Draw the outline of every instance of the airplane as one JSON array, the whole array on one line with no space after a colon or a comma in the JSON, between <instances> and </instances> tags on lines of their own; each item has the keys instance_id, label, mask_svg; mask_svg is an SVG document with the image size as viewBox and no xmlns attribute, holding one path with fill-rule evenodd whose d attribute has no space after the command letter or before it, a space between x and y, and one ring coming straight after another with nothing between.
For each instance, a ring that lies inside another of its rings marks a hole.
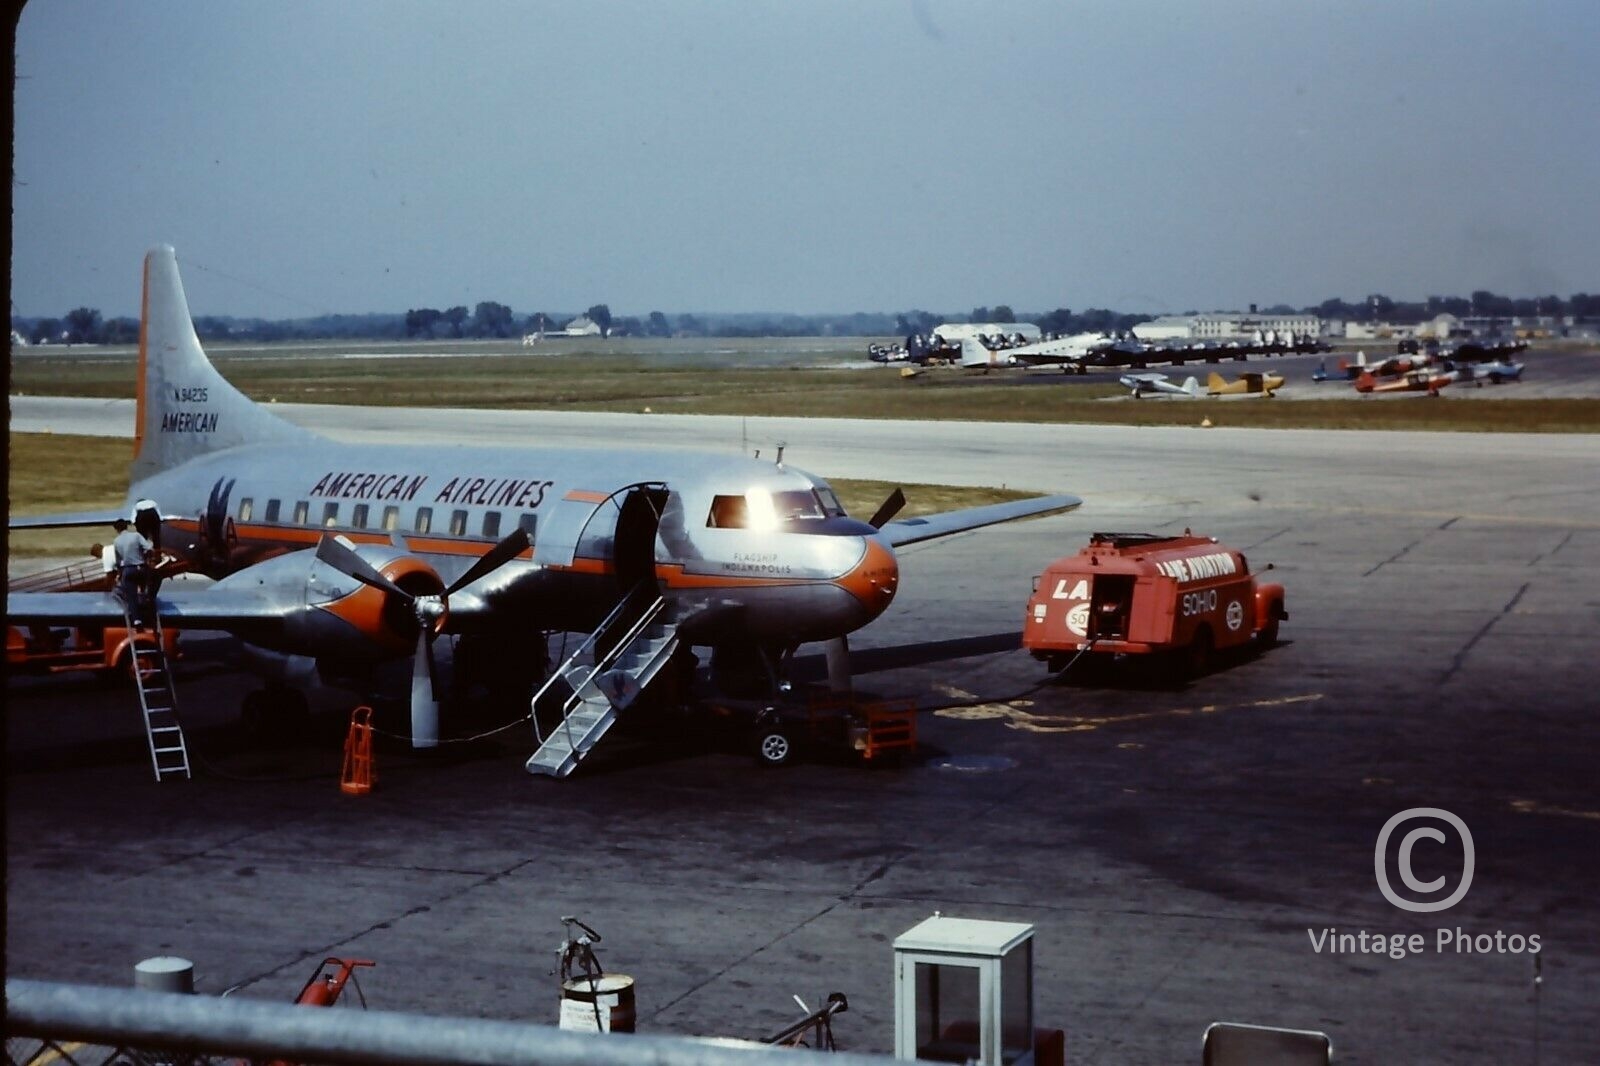
<instances>
[{"instance_id":1,"label":"airplane","mask_svg":"<svg viewBox=\"0 0 1600 1066\"><path fill-rule=\"evenodd\" d=\"M156 500L163 518L156 546L216 583L196 591L164 590L154 604L162 623L235 634L281 706L304 712L303 682L366 684L376 664L412 656L411 733L416 748L437 745L439 705L434 693L433 643L442 636L459 637L455 660L523 695L543 676L547 631L597 631L613 617L636 618L638 601L670 614L679 652L709 646L713 681L731 688L743 681L771 693L779 684L775 673L802 642L825 642L831 682L848 687L848 634L883 614L898 588L897 548L993 524L1076 509L1082 500L1058 494L895 521L905 497L897 489L867 522L848 516L826 481L777 459L622 447L606 450L540 445L497 447L347 444L296 427L243 395L214 368L196 337L173 248L162 245L145 257L133 463L127 500ZM113 592L10 593L6 612L13 623L68 624L121 621L125 610ZM127 514L127 508L9 520L12 528L99 527Z\"/></svg>"},{"instance_id":2,"label":"airplane","mask_svg":"<svg viewBox=\"0 0 1600 1066\"><path fill-rule=\"evenodd\" d=\"M1059 365L1064 372L1086 373L1087 362L1094 357L1113 350L1122 341L1107 333L1087 332L1042 340L1023 346L1010 349L1007 354L1013 362L1029 366Z\"/></svg>"},{"instance_id":3,"label":"airplane","mask_svg":"<svg viewBox=\"0 0 1600 1066\"><path fill-rule=\"evenodd\" d=\"M1376 392L1425 391L1431 395L1438 395L1439 391L1450 384L1453 380L1451 375L1431 373L1425 370L1413 370L1391 380L1379 381L1369 372L1363 372L1357 379L1354 386L1356 391L1364 394Z\"/></svg>"},{"instance_id":4,"label":"airplane","mask_svg":"<svg viewBox=\"0 0 1600 1066\"><path fill-rule=\"evenodd\" d=\"M1147 394L1162 393L1197 398L1200 394L1200 387L1196 377L1189 376L1181 385L1171 382L1165 374L1155 373L1125 374L1119 378L1120 384L1131 389L1133 398L1138 399Z\"/></svg>"},{"instance_id":5,"label":"airplane","mask_svg":"<svg viewBox=\"0 0 1600 1066\"><path fill-rule=\"evenodd\" d=\"M1496 359L1492 361L1473 365L1474 380L1488 379L1492 384L1499 384L1510 381L1520 381L1521 375L1525 367L1524 363Z\"/></svg>"},{"instance_id":6,"label":"airplane","mask_svg":"<svg viewBox=\"0 0 1600 1066\"><path fill-rule=\"evenodd\" d=\"M1338 365L1348 380L1354 381L1364 374L1369 374L1375 377L1384 377L1395 376L1419 370L1431 361L1426 355L1396 355L1380 359L1375 362L1368 361L1365 351L1358 351L1356 359L1353 363L1341 358Z\"/></svg>"},{"instance_id":7,"label":"airplane","mask_svg":"<svg viewBox=\"0 0 1600 1066\"><path fill-rule=\"evenodd\" d=\"M1208 395L1215 396L1231 395L1260 394L1270 397L1285 384L1285 379L1282 375L1254 372L1245 372L1238 375L1236 381L1228 382L1218 373L1212 371L1208 377Z\"/></svg>"},{"instance_id":8,"label":"airplane","mask_svg":"<svg viewBox=\"0 0 1600 1066\"><path fill-rule=\"evenodd\" d=\"M1508 340L1499 338L1465 340L1447 353L1446 357L1455 363L1491 361L1502 361L1527 349L1527 342L1519 339Z\"/></svg>"},{"instance_id":9,"label":"airplane","mask_svg":"<svg viewBox=\"0 0 1600 1066\"><path fill-rule=\"evenodd\" d=\"M1497 385L1502 383L1519 381L1526 364L1497 359L1489 362L1456 364L1452 361L1446 364L1449 372L1454 381L1463 383L1472 382L1480 387L1485 380Z\"/></svg>"}]
</instances>

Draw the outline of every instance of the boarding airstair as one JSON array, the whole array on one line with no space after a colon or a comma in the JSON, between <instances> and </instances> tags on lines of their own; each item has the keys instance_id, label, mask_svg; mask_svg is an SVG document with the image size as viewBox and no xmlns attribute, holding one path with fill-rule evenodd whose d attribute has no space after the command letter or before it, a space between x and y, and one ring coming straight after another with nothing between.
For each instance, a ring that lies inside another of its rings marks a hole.
<instances>
[{"instance_id":1,"label":"boarding airstair","mask_svg":"<svg viewBox=\"0 0 1600 1066\"><path fill-rule=\"evenodd\" d=\"M623 598L607 618L551 676L532 699L532 714L540 746L525 764L528 772L566 778L613 724L620 712L628 707L671 659L679 643L673 605L658 594L640 610L637 592ZM539 723L541 701L553 698L563 684L570 692L561 705L561 719L545 735ZM620 639L609 637L621 629Z\"/></svg>"},{"instance_id":2,"label":"boarding airstair","mask_svg":"<svg viewBox=\"0 0 1600 1066\"><path fill-rule=\"evenodd\" d=\"M159 617L155 617L147 631L154 636L153 642L140 641L132 612L124 610L127 632L136 639L130 640L131 671L139 697L155 777L158 782L169 776L191 777L191 768L184 735L178 715L175 685L165 648L164 635Z\"/></svg>"}]
</instances>

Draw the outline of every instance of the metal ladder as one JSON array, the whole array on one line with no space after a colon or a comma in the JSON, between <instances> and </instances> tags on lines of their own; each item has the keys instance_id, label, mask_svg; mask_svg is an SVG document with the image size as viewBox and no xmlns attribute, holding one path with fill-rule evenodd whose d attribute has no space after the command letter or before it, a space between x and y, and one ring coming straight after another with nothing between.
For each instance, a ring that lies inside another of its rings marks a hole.
<instances>
[{"instance_id":1,"label":"metal ladder","mask_svg":"<svg viewBox=\"0 0 1600 1066\"><path fill-rule=\"evenodd\" d=\"M553 674L533 697L531 708L539 747L525 764L530 773L566 778L613 724L621 710L625 710L670 660L679 642L671 603L659 595L649 604L610 651L596 655L596 642L611 626L620 624L633 596L623 597L607 618ZM546 737L541 734L537 714L540 701L560 681L572 690L562 706L562 721Z\"/></svg>"},{"instance_id":2,"label":"metal ladder","mask_svg":"<svg viewBox=\"0 0 1600 1066\"><path fill-rule=\"evenodd\" d=\"M155 779L159 782L168 776L181 774L186 780L193 777L184 736L178 716L175 686L164 646L164 635L158 615L148 631L154 638L153 646L145 646L137 639L140 634L130 611L125 610L125 623L130 639L131 671L139 697Z\"/></svg>"}]
</instances>

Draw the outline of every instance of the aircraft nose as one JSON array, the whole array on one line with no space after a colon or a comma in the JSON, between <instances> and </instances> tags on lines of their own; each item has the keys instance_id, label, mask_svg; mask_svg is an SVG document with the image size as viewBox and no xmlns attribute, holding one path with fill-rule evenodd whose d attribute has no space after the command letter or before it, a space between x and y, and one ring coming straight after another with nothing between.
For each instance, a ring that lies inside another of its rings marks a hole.
<instances>
[{"instance_id":1,"label":"aircraft nose","mask_svg":"<svg viewBox=\"0 0 1600 1066\"><path fill-rule=\"evenodd\" d=\"M836 580L837 584L847 591L865 606L874 618L881 613L891 602L897 590L899 574L898 563L891 547L874 537L864 538L865 550L859 562L850 570Z\"/></svg>"}]
</instances>

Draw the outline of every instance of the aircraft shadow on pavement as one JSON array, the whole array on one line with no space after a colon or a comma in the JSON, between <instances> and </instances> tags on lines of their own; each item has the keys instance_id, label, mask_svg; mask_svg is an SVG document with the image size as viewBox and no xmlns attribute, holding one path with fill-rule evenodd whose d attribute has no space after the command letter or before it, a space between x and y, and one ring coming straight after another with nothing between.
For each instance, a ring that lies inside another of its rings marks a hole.
<instances>
[{"instance_id":1,"label":"aircraft shadow on pavement","mask_svg":"<svg viewBox=\"0 0 1600 1066\"><path fill-rule=\"evenodd\" d=\"M991 634L878 648L854 649L849 653L852 676L902 668L940 664L955 659L1014 651L1021 647L1020 633L1015 630ZM824 653L796 656L792 665L792 679L797 683L806 683L826 679L826 661Z\"/></svg>"}]
</instances>

